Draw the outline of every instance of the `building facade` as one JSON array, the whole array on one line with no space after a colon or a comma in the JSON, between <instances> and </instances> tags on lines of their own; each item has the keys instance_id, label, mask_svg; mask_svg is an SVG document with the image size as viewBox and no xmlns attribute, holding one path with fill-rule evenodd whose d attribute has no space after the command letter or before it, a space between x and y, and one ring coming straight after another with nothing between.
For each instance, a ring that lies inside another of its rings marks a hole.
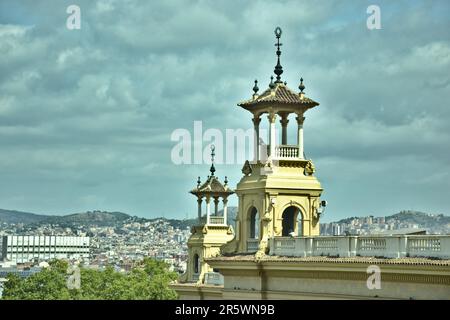
<instances>
[{"instance_id":1,"label":"building facade","mask_svg":"<svg viewBox=\"0 0 450 320\"><path fill-rule=\"evenodd\" d=\"M277 63L274 70L276 81L271 80L268 88L260 94L256 80L251 99L242 102L237 105L251 113L257 146L254 160L245 162L242 171L243 175L235 191L239 201L235 234L233 240L222 238L223 246L203 259L209 267L207 277L194 283L181 279L172 285L182 299L369 299L375 298L396 299L450 299L450 236L425 235L336 236L319 236L319 219L328 203L320 199L323 189L315 175L315 167L311 159L306 157L303 136L305 112L320 105L305 95L305 86L301 78L298 92L293 91L280 79L283 71L280 61L281 52L280 47L281 28L276 28ZM287 141L287 128L290 115L295 117L297 128L297 141L293 144ZM268 146L261 143L259 127L261 120L266 116L269 123ZM281 129L281 141L276 141L276 119L280 119ZM332 230L339 235L341 230Z\"/></svg>"},{"instance_id":2,"label":"building facade","mask_svg":"<svg viewBox=\"0 0 450 320\"><path fill-rule=\"evenodd\" d=\"M3 236L1 239L1 244L0 259L17 263L21 263L45 261L53 259L68 259L70 260L89 259L90 249L90 238L88 237L60 236Z\"/></svg>"}]
</instances>

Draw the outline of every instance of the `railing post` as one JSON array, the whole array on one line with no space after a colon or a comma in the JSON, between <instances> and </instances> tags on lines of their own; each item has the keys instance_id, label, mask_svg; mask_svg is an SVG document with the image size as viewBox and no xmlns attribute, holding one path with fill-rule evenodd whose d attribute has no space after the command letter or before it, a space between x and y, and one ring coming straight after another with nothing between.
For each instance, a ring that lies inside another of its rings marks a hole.
<instances>
[{"instance_id":1,"label":"railing post","mask_svg":"<svg viewBox=\"0 0 450 320\"><path fill-rule=\"evenodd\" d=\"M276 253L274 243L275 240L273 236L272 238L269 239L269 255L276 255Z\"/></svg>"},{"instance_id":2,"label":"railing post","mask_svg":"<svg viewBox=\"0 0 450 320\"><path fill-rule=\"evenodd\" d=\"M350 236L349 239L349 256L352 257L356 256L357 255L358 241L358 237L356 236Z\"/></svg>"},{"instance_id":3,"label":"railing post","mask_svg":"<svg viewBox=\"0 0 450 320\"><path fill-rule=\"evenodd\" d=\"M406 236L400 236L399 241L399 253L398 257L405 257L409 254L408 249L408 237Z\"/></svg>"},{"instance_id":4,"label":"railing post","mask_svg":"<svg viewBox=\"0 0 450 320\"><path fill-rule=\"evenodd\" d=\"M440 252L439 254L440 258L446 259L450 259L450 236L448 235L443 235L439 237L440 245Z\"/></svg>"},{"instance_id":5,"label":"railing post","mask_svg":"<svg viewBox=\"0 0 450 320\"><path fill-rule=\"evenodd\" d=\"M306 238L302 237L298 237L296 238L295 239L295 256L305 257L306 255L307 248L306 243Z\"/></svg>"},{"instance_id":6,"label":"railing post","mask_svg":"<svg viewBox=\"0 0 450 320\"><path fill-rule=\"evenodd\" d=\"M313 254L313 250L314 238L308 237L309 238L305 238L306 242L306 249L305 251L306 255L304 256L312 256Z\"/></svg>"},{"instance_id":7,"label":"railing post","mask_svg":"<svg viewBox=\"0 0 450 320\"><path fill-rule=\"evenodd\" d=\"M400 249L401 237L399 236L388 236L385 238L386 243L385 256L388 258L399 258L401 254L400 255L401 250Z\"/></svg>"},{"instance_id":8,"label":"railing post","mask_svg":"<svg viewBox=\"0 0 450 320\"><path fill-rule=\"evenodd\" d=\"M337 238L337 244L339 257L350 257L350 245L349 240L347 237L343 237L341 238Z\"/></svg>"}]
</instances>

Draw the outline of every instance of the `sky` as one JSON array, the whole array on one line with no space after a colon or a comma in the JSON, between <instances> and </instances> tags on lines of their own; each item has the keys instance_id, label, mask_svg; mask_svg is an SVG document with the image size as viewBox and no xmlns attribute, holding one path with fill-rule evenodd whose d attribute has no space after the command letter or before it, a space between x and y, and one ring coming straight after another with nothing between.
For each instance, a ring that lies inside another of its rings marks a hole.
<instances>
[{"instance_id":1,"label":"sky","mask_svg":"<svg viewBox=\"0 0 450 320\"><path fill-rule=\"evenodd\" d=\"M196 199L187 192L196 186L197 175L204 180L209 173L209 163L175 165L170 155L177 142L170 140L174 130L183 128L193 132L194 121L202 121L203 130L214 128L219 130L252 128L251 115L236 104L251 97L254 79L258 79L261 92L266 89L276 63L274 28L282 27L282 80L296 92L300 77L304 78L306 95L321 104L306 113L304 128L305 153L315 164L316 174L324 189L322 198L329 202L322 221L334 221L348 216L389 215L405 209L450 214L450 1L445 1L239 1L105 1L49 1L0 0L0 208L47 214L66 214L91 210L120 211L144 217L192 218L196 216ZM227 177L232 188L240 181L242 163L216 165L216 176ZM67 29L67 7L74 4L80 8L81 29ZM368 5L380 6L381 29L367 29ZM295 143L295 120L291 118L288 139ZM229 204L237 205L237 197L233 196Z\"/></svg>"}]
</instances>

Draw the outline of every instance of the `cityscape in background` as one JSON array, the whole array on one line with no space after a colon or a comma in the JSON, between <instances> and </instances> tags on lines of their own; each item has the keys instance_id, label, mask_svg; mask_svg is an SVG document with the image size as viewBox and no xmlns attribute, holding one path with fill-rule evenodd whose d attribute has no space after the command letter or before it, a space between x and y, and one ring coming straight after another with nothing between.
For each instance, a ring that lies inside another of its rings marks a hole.
<instances>
[{"instance_id":1,"label":"cityscape in background","mask_svg":"<svg viewBox=\"0 0 450 320\"><path fill-rule=\"evenodd\" d=\"M160 218L150 219L133 216L118 212L92 211L64 216L47 216L0 209L0 298L2 287L8 273L14 273L22 277L27 277L47 266L47 262L56 258L68 260L71 264L101 270L111 265L117 272L128 272L138 262L147 257L165 261L171 270L181 274L186 271L188 255L187 241L191 232L191 227L197 222L196 218L183 220ZM337 236L350 235L405 234L450 234L450 217L442 214L430 214L414 211L403 211L387 217L375 217L371 215L360 217L352 217L335 222L319 224L321 235ZM237 211L237 207L229 207L228 223L234 227Z\"/></svg>"}]
</instances>

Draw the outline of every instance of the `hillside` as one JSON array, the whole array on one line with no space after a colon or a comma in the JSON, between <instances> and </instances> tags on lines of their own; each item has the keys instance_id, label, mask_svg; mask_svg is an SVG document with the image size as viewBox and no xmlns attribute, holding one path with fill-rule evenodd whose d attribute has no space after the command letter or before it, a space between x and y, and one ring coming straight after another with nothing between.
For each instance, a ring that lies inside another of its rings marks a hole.
<instances>
[{"instance_id":1,"label":"hillside","mask_svg":"<svg viewBox=\"0 0 450 320\"><path fill-rule=\"evenodd\" d=\"M435 215L424 213L424 212L408 210L409 211L402 211L398 213L385 217L385 221L393 220L397 220L402 223L407 223L416 224L424 226L438 224L446 225L444 224L450 224L450 216L446 216L442 214ZM351 217L349 218L342 219L336 222L339 223L350 223L350 221L356 218L363 218L361 217Z\"/></svg>"},{"instance_id":2,"label":"hillside","mask_svg":"<svg viewBox=\"0 0 450 320\"><path fill-rule=\"evenodd\" d=\"M421 225L440 224L444 225L446 224L450 224L450 216L445 216L442 214L436 215L432 215L421 212L415 211L402 211L398 213L385 218L387 220L392 219L396 219L401 222L408 223L415 223Z\"/></svg>"},{"instance_id":3,"label":"hillside","mask_svg":"<svg viewBox=\"0 0 450 320\"><path fill-rule=\"evenodd\" d=\"M16 211L14 210L10 210L0 209L0 223L16 224L19 223L29 224L36 223L40 222L49 218L51 216L44 215L40 215L32 213Z\"/></svg>"},{"instance_id":4,"label":"hillside","mask_svg":"<svg viewBox=\"0 0 450 320\"><path fill-rule=\"evenodd\" d=\"M144 220L150 221L154 221L158 219L162 219L166 220L175 228L184 229L188 227L190 227L198 223L198 218L186 219L179 220L177 219L155 218L153 219L146 219ZM230 206L232 207L228 207L227 220L227 224L231 224L235 229L235 221L237 214L237 207L236 207ZM221 215L223 214L223 210L219 210L219 214Z\"/></svg>"},{"instance_id":5,"label":"hillside","mask_svg":"<svg viewBox=\"0 0 450 320\"><path fill-rule=\"evenodd\" d=\"M184 229L197 223L197 219L184 219L184 220L160 218L154 218L150 219L133 216L120 212L90 211L81 213L77 213L66 215L58 215L54 216L46 215L39 215L32 213L0 209L0 223L15 224L22 223L26 225L35 227L41 224L56 224L62 227L83 226L112 226L117 227L122 223L131 221L138 222L149 222L161 219L166 220L175 228ZM228 224L232 224L234 227L234 220L236 217L237 211L237 207L228 207Z\"/></svg>"},{"instance_id":6,"label":"hillside","mask_svg":"<svg viewBox=\"0 0 450 320\"><path fill-rule=\"evenodd\" d=\"M114 226L132 217L127 214L119 212L110 212L94 211L92 212L77 213L63 216L59 216L51 217L43 221L45 223L71 224L84 225Z\"/></svg>"},{"instance_id":7,"label":"hillside","mask_svg":"<svg viewBox=\"0 0 450 320\"><path fill-rule=\"evenodd\" d=\"M128 215L120 212L107 212L97 211L71 214L62 216L58 215L53 216L47 215L40 215L32 213L0 209L0 223L15 224L22 223L25 225L50 224L57 224L65 226L76 225L89 225L112 226L116 225L117 223L132 218Z\"/></svg>"}]
</instances>

